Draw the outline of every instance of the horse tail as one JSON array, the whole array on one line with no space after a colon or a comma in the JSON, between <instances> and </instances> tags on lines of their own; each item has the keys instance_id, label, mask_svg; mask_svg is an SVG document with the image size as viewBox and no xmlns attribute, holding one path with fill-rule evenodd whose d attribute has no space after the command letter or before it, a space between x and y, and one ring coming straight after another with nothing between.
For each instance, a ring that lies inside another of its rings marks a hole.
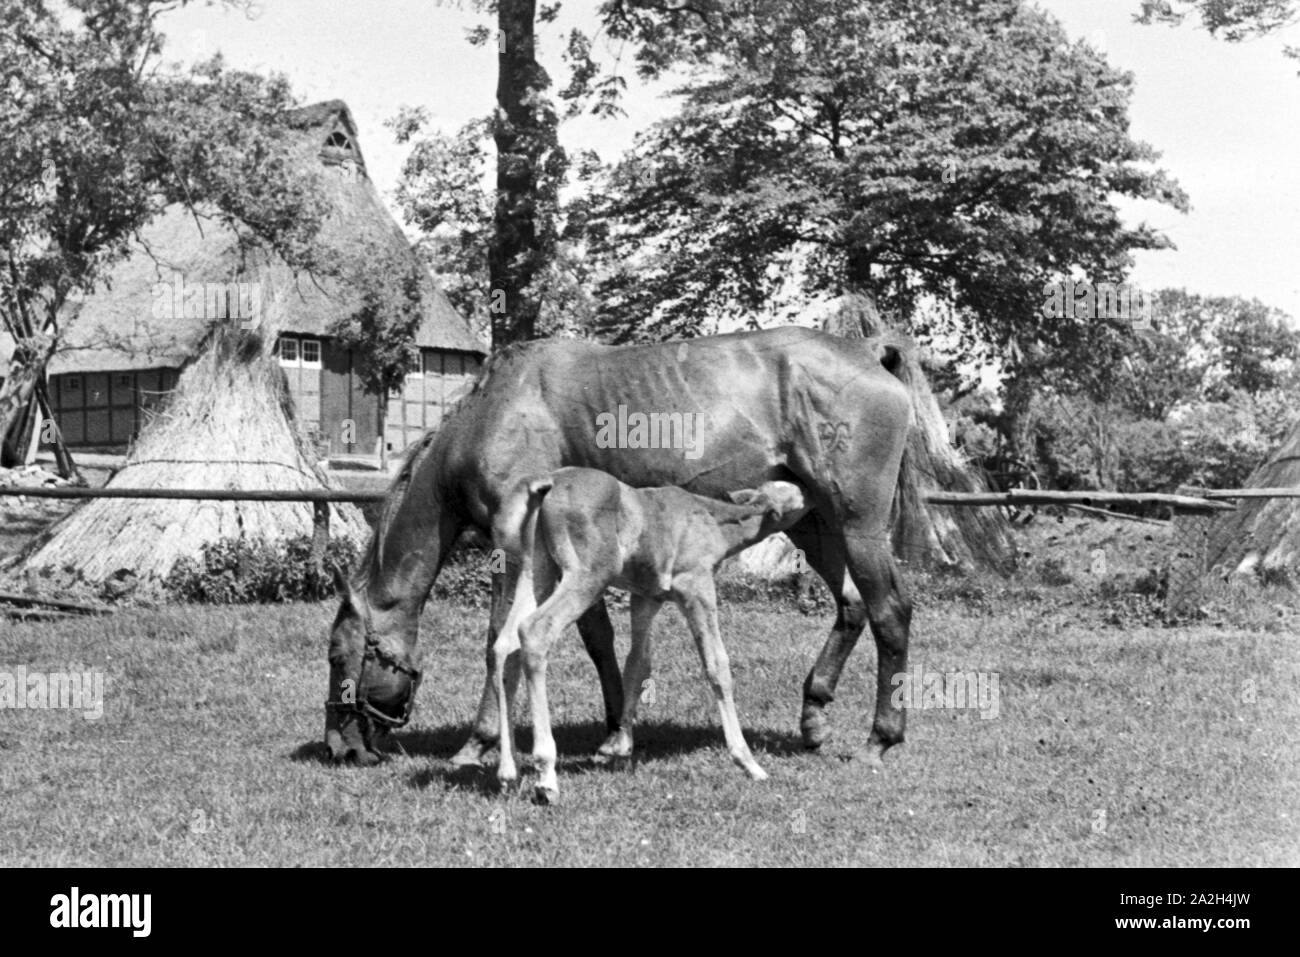
<instances>
[{"instance_id":1,"label":"horse tail","mask_svg":"<svg viewBox=\"0 0 1300 957\"><path fill-rule=\"evenodd\" d=\"M925 433L927 415L935 401L920 363L917 347L911 338L892 330L886 330L872 339L876 359L887 372L902 384L908 395L911 414L908 429L908 436L900 463L891 512L891 535L896 551L901 544L905 551L910 526L915 524L918 509L924 509L925 492L933 484L933 476L927 475L927 464L931 459Z\"/></svg>"},{"instance_id":2,"label":"horse tail","mask_svg":"<svg viewBox=\"0 0 1300 957\"><path fill-rule=\"evenodd\" d=\"M533 569L535 551L538 516L544 497L554 487L554 479L548 476L528 482L526 497L525 512L520 532L522 574L531 577Z\"/></svg>"},{"instance_id":3,"label":"horse tail","mask_svg":"<svg viewBox=\"0 0 1300 957\"><path fill-rule=\"evenodd\" d=\"M889 330L876 338L876 358L885 369L906 388L910 401L911 419L896 486L891 519L891 536L895 553L909 560L926 559L942 563L994 568L1005 575L1015 567L1015 551L1007 531L1006 521L995 509L947 509L928 505L927 493L934 489L962 492L987 491L988 485L982 474L972 469L953 445L940 406L929 385L915 344L906 336Z\"/></svg>"}]
</instances>

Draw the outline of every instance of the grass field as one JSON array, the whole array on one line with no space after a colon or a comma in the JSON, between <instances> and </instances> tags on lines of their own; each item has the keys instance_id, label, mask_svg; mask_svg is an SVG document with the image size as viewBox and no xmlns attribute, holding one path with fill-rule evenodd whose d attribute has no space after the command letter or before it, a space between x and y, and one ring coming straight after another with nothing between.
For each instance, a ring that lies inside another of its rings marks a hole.
<instances>
[{"instance_id":1,"label":"grass field","mask_svg":"<svg viewBox=\"0 0 1300 957\"><path fill-rule=\"evenodd\" d=\"M1300 865L1300 673L1294 608L1252 598L1249 613L1172 628L1124 610L1129 605L1084 582L1047 586L1032 568L1010 584L916 577L912 663L930 671L981 671L998 675L999 715L988 721L972 710L913 710L906 745L890 752L882 775L849 758L869 732L875 652L868 638L858 646L830 712L837 734L823 755L800 751L797 726L800 683L825 634L829 616L771 602L726 603L721 611L747 738L772 780L755 785L732 766L683 621L674 610L660 617L654 703L643 707L634 766L605 770L586 761L603 733L595 674L573 634L553 654L550 688L561 761L561 801L552 809L532 805L527 772L522 792L500 795L489 771L452 769L447 760L463 740L481 684L481 609L430 604L420 642L426 674L412 727L394 736L391 760L373 769L336 768L322 762L324 643L333 604L238 608L176 607L125 609L106 619L0 625L0 669L63 670L71 661L107 673L104 716L90 721L71 711L0 710L0 865L586 865ZM615 612L621 655L628 645L626 613Z\"/></svg>"}]
</instances>

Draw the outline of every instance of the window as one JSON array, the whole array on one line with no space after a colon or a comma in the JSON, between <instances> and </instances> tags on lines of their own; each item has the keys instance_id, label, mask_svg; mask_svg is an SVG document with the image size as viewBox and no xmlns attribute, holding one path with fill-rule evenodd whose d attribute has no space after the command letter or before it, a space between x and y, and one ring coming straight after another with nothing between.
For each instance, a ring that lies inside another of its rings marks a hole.
<instances>
[{"instance_id":1,"label":"window","mask_svg":"<svg viewBox=\"0 0 1300 957\"><path fill-rule=\"evenodd\" d=\"M319 340L305 338L301 340L300 347L301 362L304 367L315 368L321 368L321 344Z\"/></svg>"},{"instance_id":2,"label":"window","mask_svg":"<svg viewBox=\"0 0 1300 957\"><path fill-rule=\"evenodd\" d=\"M281 366L320 369L322 364L322 354L321 341L313 338L302 338L283 336L277 342L277 350Z\"/></svg>"},{"instance_id":3,"label":"window","mask_svg":"<svg viewBox=\"0 0 1300 957\"><path fill-rule=\"evenodd\" d=\"M419 378L423 376L422 356L419 350L412 350L408 355L406 378Z\"/></svg>"},{"instance_id":4,"label":"window","mask_svg":"<svg viewBox=\"0 0 1300 957\"><path fill-rule=\"evenodd\" d=\"M326 147L344 150L351 150L351 142L345 133L338 131L334 131L326 140Z\"/></svg>"}]
</instances>

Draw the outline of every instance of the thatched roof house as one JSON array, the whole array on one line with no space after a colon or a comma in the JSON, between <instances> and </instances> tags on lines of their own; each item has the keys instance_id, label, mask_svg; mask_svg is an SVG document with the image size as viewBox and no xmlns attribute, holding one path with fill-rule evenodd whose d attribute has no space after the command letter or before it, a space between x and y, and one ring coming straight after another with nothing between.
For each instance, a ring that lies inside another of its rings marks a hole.
<instances>
[{"instance_id":1,"label":"thatched roof house","mask_svg":"<svg viewBox=\"0 0 1300 957\"><path fill-rule=\"evenodd\" d=\"M318 457L378 452L382 407L390 424L382 439L394 453L440 422L444 411L471 384L484 353L467 326L421 269L423 320L412 344L413 366L401 394L379 399L363 392L353 355L327 334L333 319L352 315L360 304L358 293L340 281L295 275L283 260L265 249L242 247L233 233L176 207L148 226L136 251L113 270L109 287L75 305L64 344L49 370L53 412L70 446L130 447L126 463L109 487L302 490L328 487L331 477L319 467ZM27 570L104 581L124 569L141 578L165 578L180 558L197 557L206 544L235 539L279 540L312 534L313 508L303 503L98 499L86 503L50 529L25 556ZM343 103L329 102L294 112L287 120L300 134L293 160L321 184L334 210L322 240L343 253L370 250L380 262L417 265L419 261L367 178L351 116ZM331 535L361 543L369 531L354 505L332 505Z\"/></svg>"},{"instance_id":2,"label":"thatched roof house","mask_svg":"<svg viewBox=\"0 0 1300 957\"><path fill-rule=\"evenodd\" d=\"M214 219L200 218L176 205L146 227L133 253L113 269L104 288L70 307L64 320L65 338L48 370L51 405L68 446L121 451L138 436L149 414L175 386L180 370L198 355L216 326L230 321L277 336L276 350L294 402L298 427L325 456L374 456L380 452L380 399L361 388L355 357L327 334L332 321L353 314L359 306L359 291L331 279L295 273L278 257L241 249L235 234ZM342 101L329 101L293 111L286 120L297 134L292 161L317 180L333 210L321 236L325 244L345 254L363 248L378 249L396 261L418 265L415 252L382 203L367 174L352 116ZM427 429L439 426L443 412L475 378L486 350L427 273L421 269L423 321L411 345L413 366L403 395L386 399L387 451L398 453Z\"/></svg>"},{"instance_id":3,"label":"thatched roof house","mask_svg":"<svg viewBox=\"0 0 1300 957\"><path fill-rule=\"evenodd\" d=\"M1300 584L1300 500L1292 498L1241 499L1236 510L1218 515L1210 527L1207 553L1208 567L1224 575L1253 573L1262 576L1276 576ZM1251 476L1246 484L1248 488L1300 488L1300 422L1285 441Z\"/></svg>"}]
</instances>

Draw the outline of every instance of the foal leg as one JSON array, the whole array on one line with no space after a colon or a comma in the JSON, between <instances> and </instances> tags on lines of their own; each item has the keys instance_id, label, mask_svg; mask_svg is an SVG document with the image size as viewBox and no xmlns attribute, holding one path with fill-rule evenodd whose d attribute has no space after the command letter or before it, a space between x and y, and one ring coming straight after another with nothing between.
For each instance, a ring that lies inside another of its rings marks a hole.
<instances>
[{"instance_id":1,"label":"foal leg","mask_svg":"<svg viewBox=\"0 0 1300 957\"><path fill-rule=\"evenodd\" d=\"M599 598L604 589L604 582L585 582L581 572L566 571L564 577L537 610L523 622L520 631L523 665L529 688L534 740L533 757L539 776L535 789L535 798L539 803L552 804L558 797L558 781L556 771L557 751L551 727L546 685L547 656L551 645L569 624L574 623L590 605Z\"/></svg>"},{"instance_id":2,"label":"foal leg","mask_svg":"<svg viewBox=\"0 0 1300 957\"><path fill-rule=\"evenodd\" d=\"M516 590L519 567L517 562L512 561L507 564L507 571L493 574L489 623L486 632L486 676L474 724L469 737L450 761L455 766L476 766L482 764L482 757L499 739L501 716L498 712L498 702L495 645L510 607L509 603ZM506 658L503 679L508 698L513 699L519 676L518 655Z\"/></svg>"},{"instance_id":3,"label":"foal leg","mask_svg":"<svg viewBox=\"0 0 1300 957\"><path fill-rule=\"evenodd\" d=\"M766 780L768 776L755 760L743 736L733 696L733 687L728 655L722 642L717 618L716 597L712 578L702 576L691 584L679 600L685 614L710 683L718 703L726 743L733 760L756 781Z\"/></svg>"},{"instance_id":4,"label":"foal leg","mask_svg":"<svg viewBox=\"0 0 1300 957\"><path fill-rule=\"evenodd\" d=\"M537 590L534 577L527 574L519 574L513 600L505 621L493 646L493 666L490 670L496 696L496 709L499 720L498 737L500 748L497 775L500 786L505 789L519 778L514 755L513 724L511 710L514 688L507 688L505 676L511 669L517 678L518 672L519 629L524 619L537 609Z\"/></svg>"},{"instance_id":5,"label":"foal leg","mask_svg":"<svg viewBox=\"0 0 1300 957\"><path fill-rule=\"evenodd\" d=\"M830 727L825 715L825 708L834 698L834 692L847 661L867 623L866 606L849 571L842 532L832 530L815 512L786 532L797 548L801 549L809 565L823 578L836 602L836 620L825 644L804 683L801 729L804 746L812 751L819 748L830 738Z\"/></svg>"},{"instance_id":6,"label":"foal leg","mask_svg":"<svg viewBox=\"0 0 1300 957\"><path fill-rule=\"evenodd\" d=\"M653 621L662 607L661 602L633 594L631 601L632 640L623 675L623 711L619 725L598 750L598 756L606 758L629 758L633 750L633 731L640 699L651 671L652 659L652 633Z\"/></svg>"}]
</instances>

